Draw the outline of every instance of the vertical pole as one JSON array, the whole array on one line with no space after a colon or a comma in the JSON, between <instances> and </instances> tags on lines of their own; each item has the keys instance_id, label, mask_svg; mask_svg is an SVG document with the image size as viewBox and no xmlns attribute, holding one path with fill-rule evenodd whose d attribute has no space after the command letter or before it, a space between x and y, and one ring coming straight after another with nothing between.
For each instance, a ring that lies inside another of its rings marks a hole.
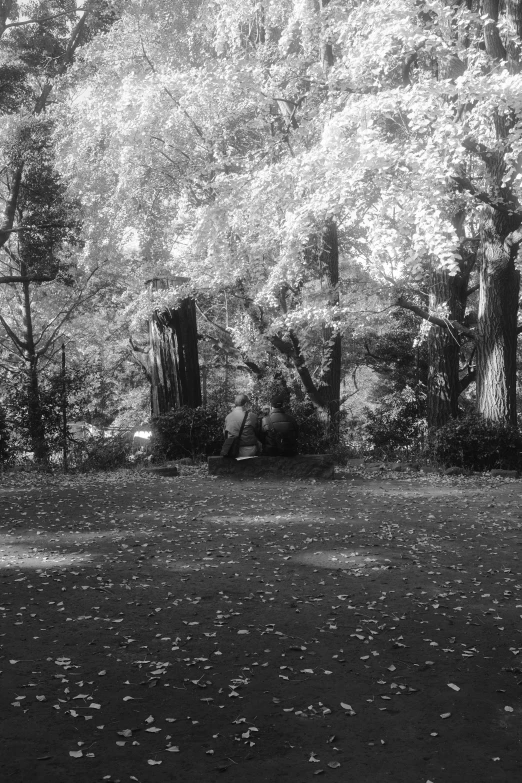
<instances>
[{"instance_id":1,"label":"vertical pole","mask_svg":"<svg viewBox=\"0 0 522 783\"><path fill-rule=\"evenodd\" d=\"M225 367L224 390L224 401L228 406L229 390L229 370L228 351L225 354ZM228 331L229 322L228 301L227 293L225 290L224 294L225 304L225 326Z\"/></svg>"},{"instance_id":2,"label":"vertical pole","mask_svg":"<svg viewBox=\"0 0 522 783\"><path fill-rule=\"evenodd\" d=\"M68 469L67 438L67 398L66 375L66 364L65 343L62 343L62 423L63 451L63 467L65 473Z\"/></svg>"},{"instance_id":3,"label":"vertical pole","mask_svg":"<svg viewBox=\"0 0 522 783\"><path fill-rule=\"evenodd\" d=\"M207 367L205 363L201 363L202 388L202 407L206 409L207 405Z\"/></svg>"}]
</instances>

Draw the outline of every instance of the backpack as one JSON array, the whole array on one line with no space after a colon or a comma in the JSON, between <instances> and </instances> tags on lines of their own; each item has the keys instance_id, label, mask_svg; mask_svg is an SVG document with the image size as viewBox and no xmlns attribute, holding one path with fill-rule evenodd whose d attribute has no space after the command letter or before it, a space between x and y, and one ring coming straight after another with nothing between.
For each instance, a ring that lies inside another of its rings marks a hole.
<instances>
[{"instance_id":1,"label":"backpack","mask_svg":"<svg viewBox=\"0 0 522 783\"><path fill-rule=\"evenodd\" d=\"M297 431L293 428L285 432L280 431L275 429L271 422L270 415L269 416L270 425L268 429L270 446L275 447L282 456L294 456L297 452Z\"/></svg>"}]
</instances>

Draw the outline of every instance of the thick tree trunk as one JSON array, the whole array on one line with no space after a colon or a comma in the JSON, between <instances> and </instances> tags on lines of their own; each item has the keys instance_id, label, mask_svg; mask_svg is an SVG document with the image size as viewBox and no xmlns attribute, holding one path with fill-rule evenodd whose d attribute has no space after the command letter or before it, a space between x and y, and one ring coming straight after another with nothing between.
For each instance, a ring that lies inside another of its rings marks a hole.
<instances>
[{"instance_id":1,"label":"thick tree trunk","mask_svg":"<svg viewBox=\"0 0 522 783\"><path fill-rule=\"evenodd\" d=\"M27 374L27 394L28 416L28 426L32 449L35 461L41 464L47 462L49 454L41 405L39 386L37 359L33 356L29 362Z\"/></svg>"},{"instance_id":2,"label":"thick tree trunk","mask_svg":"<svg viewBox=\"0 0 522 783\"><path fill-rule=\"evenodd\" d=\"M511 221L494 213L484 227L482 234L482 258L480 272L480 293L477 334L477 412L488 420L516 424L517 419L516 402L516 357L518 300L520 284L520 273L516 270L513 250L505 242L506 237L516 226Z\"/></svg>"},{"instance_id":3,"label":"thick tree trunk","mask_svg":"<svg viewBox=\"0 0 522 783\"><path fill-rule=\"evenodd\" d=\"M184 299L178 309L167 309L161 312L155 312L149 323L151 395L151 406L153 418L185 405L194 408L202 404L197 341L197 327L195 305L192 299ZM156 279L150 282L153 290L168 287L168 281Z\"/></svg>"},{"instance_id":4,"label":"thick tree trunk","mask_svg":"<svg viewBox=\"0 0 522 783\"><path fill-rule=\"evenodd\" d=\"M427 393L427 420L429 428L439 428L458 415L459 378L460 337L454 329L431 324L428 336L428 353L429 359ZM445 271L438 270L433 273L430 288L430 312L438 312L441 305L446 304L446 316L449 321L462 321L465 309L465 287L460 275L451 276Z\"/></svg>"}]
</instances>

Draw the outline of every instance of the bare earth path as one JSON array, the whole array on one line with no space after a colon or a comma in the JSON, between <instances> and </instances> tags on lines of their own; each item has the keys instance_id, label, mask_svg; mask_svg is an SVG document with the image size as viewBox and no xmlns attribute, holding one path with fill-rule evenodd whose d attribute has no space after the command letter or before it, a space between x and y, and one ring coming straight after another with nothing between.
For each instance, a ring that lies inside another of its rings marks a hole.
<instances>
[{"instance_id":1,"label":"bare earth path","mask_svg":"<svg viewBox=\"0 0 522 783\"><path fill-rule=\"evenodd\" d=\"M347 477L325 483L218 480L187 468L179 478L148 478L131 472L104 477L39 480L37 485L5 477L0 490L0 781L8 783L91 783L98 781L153 783L203 781L306 783L316 778L355 783L511 783L522 779L522 512L522 482L493 479L406 478L374 481Z\"/></svg>"}]
</instances>

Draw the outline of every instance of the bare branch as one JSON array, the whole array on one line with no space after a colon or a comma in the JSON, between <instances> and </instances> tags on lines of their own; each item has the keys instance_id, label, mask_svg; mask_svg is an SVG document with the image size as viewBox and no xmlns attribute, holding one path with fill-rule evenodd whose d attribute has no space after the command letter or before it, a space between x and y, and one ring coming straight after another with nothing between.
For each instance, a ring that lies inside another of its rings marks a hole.
<instances>
[{"instance_id":1,"label":"bare branch","mask_svg":"<svg viewBox=\"0 0 522 783\"><path fill-rule=\"evenodd\" d=\"M32 282L52 282L56 278L49 276L24 276L21 275L17 276L6 276L0 277L0 284L4 284Z\"/></svg>"},{"instance_id":2,"label":"bare branch","mask_svg":"<svg viewBox=\"0 0 522 783\"><path fill-rule=\"evenodd\" d=\"M33 24L44 24L50 21L63 16L70 16L70 12L64 11L51 16L14 22L6 23L4 29L16 27L25 26ZM76 12L81 12L85 9L76 9Z\"/></svg>"},{"instance_id":3,"label":"bare branch","mask_svg":"<svg viewBox=\"0 0 522 783\"><path fill-rule=\"evenodd\" d=\"M161 83L161 86L164 91L170 98L176 106L184 115L193 127L201 139L205 141L204 135L201 129L188 113L181 105L179 101L165 85ZM153 74L157 77L158 75L154 64L149 57L145 49L143 41L140 36L140 40L143 56Z\"/></svg>"},{"instance_id":4,"label":"bare branch","mask_svg":"<svg viewBox=\"0 0 522 783\"><path fill-rule=\"evenodd\" d=\"M1 314L0 315L0 322L8 335L16 347L20 355L23 356L24 351L28 349L28 346L26 342L21 340L10 327Z\"/></svg>"},{"instance_id":5,"label":"bare branch","mask_svg":"<svg viewBox=\"0 0 522 783\"><path fill-rule=\"evenodd\" d=\"M226 335L231 339L231 336L229 330L214 321L204 312L196 301L196 308L206 321Z\"/></svg>"}]
</instances>

